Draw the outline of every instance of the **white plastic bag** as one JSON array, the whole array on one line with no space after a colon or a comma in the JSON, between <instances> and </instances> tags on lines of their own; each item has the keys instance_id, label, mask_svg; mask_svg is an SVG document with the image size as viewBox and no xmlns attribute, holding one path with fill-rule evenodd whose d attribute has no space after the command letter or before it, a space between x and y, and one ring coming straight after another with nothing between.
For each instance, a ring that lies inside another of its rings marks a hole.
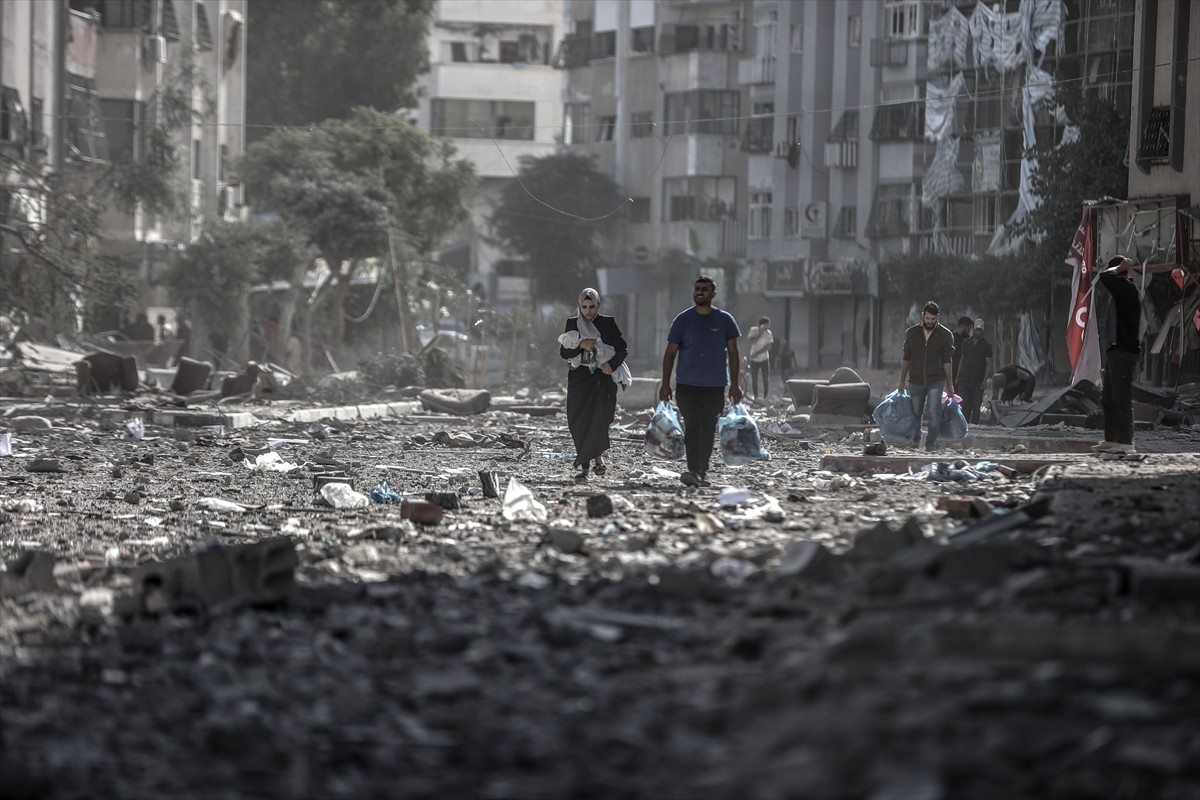
<instances>
[{"instance_id":1,"label":"white plastic bag","mask_svg":"<svg viewBox=\"0 0 1200 800\"><path fill-rule=\"evenodd\" d=\"M646 454L653 457L675 460L682 459L685 454L683 422L669 401L660 401L656 407L654 414L646 432L644 449Z\"/></svg>"},{"instance_id":2,"label":"white plastic bag","mask_svg":"<svg viewBox=\"0 0 1200 800\"><path fill-rule=\"evenodd\" d=\"M520 483L511 476L504 495L502 513L505 519L511 521L530 521L541 522L546 520L549 515L545 506L536 500L531 490Z\"/></svg>"},{"instance_id":3,"label":"white plastic bag","mask_svg":"<svg viewBox=\"0 0 1200 800\"><path fill-rule=\"evenodd\" d=\"M718 429L721 453L727 466L741 466L757 460L769 460L771 456L762 446L761 437L757 425L743 404L739 403L730 406L728 412L719 420Z\"/></svg>"},{"instance_id":4,"label":"white plastic bag","mask_svg":"<svg viewBox=\"0 0 1200 800\"><path fill-rule=\"evenodd\" d=\"M332 507L340 509L349 509L364 508L370 505L370 497L355 491L348 483L327 483L320 488L320 496Z\"/></svg>"}]
</instances>

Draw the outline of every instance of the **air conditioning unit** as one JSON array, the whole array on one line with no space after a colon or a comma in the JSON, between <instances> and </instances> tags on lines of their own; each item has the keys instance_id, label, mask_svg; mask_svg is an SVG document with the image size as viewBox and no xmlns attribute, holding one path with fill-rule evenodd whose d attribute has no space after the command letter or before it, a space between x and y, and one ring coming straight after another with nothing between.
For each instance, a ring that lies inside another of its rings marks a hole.
<instances>
[{"instance_id":1,"label":"air conditioning unit","mask_svg":"<svg viewBox=\"0 0 1200 800\"><path fill-rule=\"evenodd\" d=\"M165 36L159 35L146 35L143 41L143 60L149 62L156 62L161 64L165 64L167 60Z\"/></svg>"}]
</instances>

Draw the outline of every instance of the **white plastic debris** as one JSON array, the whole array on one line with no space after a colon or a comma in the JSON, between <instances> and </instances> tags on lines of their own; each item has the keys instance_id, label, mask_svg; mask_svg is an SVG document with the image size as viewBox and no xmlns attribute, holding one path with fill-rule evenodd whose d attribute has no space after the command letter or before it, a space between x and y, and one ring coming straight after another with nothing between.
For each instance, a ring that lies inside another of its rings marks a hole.
<instances>
[{"instance_id":1,"label":"white plastic debris","mask_svg":"<svg viewBox=\"0 0 1200 800\"><path fill-rule=\"evenodd\" d=\"M252 471L275 472L281 472L286 473L298 468L299 465L290 462L284 461L280 454L274 451L259 454L252 463L248 458L244 460L245 466Z\"/></svg>"},{"instance_id":2,"label":"white plastic debris","mask_svg":"<svg viewBox=\"0 0 1200 800\"><path fill-rule=\"evenodd\" d=\"M0 457L8 457L12 456L11 442L10 433L0 434Z\"/></svg>"},{"instance_id":3,"label":"white plastic debris","mask_svg":"<svg viewBox=\"0 0 1200 800\"><path fill-rule=\"evenodd\" d=\"M238 513L243 513L246 511L245 507L231 501L215 497L207 497L197 500L196 507L205 510Z\"/></svg>"},{"instance_id":4,"label":"white plastic debris","mask_svg":"<svg viewBox=\"0 0 1200 800\"><path fill-rule=\"evenodd\" d=\"M545 506L536 500L531 490L520 483L511 476L503 500L503 508L502 512L505 519L512 521L545 521L549 515Z\"/></svg>"},{"instance_id":5,"label":"white plastic debris","mask_svg":"<svg viewBox=\"0 0 1200 800\"><path fill-rule=\"evenodd\" d=\"M321 487L320 492L321 497L332 507L340 509L349 509L364 508L370 505L370 497L355 491L348 483L328 483Z\"/></svg>"},{"instance_id":6,"label":"white plastic debris","mask_svg":"<svg viewBox=\"0 0 1200 800\"><path fill-rule=\"evenodd\" d=\"M728 486L721 490L717 497L717 503L723 507L730 507L735 506L749 502L752 498L749 488Z\"/></svg>"}]
</instances>

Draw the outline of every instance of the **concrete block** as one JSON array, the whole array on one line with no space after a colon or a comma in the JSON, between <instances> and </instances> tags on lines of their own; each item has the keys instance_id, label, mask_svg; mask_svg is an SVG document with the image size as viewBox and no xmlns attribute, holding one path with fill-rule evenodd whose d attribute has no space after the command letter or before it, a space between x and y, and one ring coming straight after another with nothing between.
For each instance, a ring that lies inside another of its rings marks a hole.
<instances>
[{"instance_id":1,"label":"concrete block","mask_svg":"<svg viewBox=\"0 0 1200 800\"><path fill-rule=\"evenodd\" d=\"M387 404L380 403L378 404L361 404L357 406L359 419L369 419L387 417L391 415Z\"/></svg>"},{"instance_id":2,"label":"concrete block","mask_svg":"<svg viewBox=\"0 0 1200 800\"><path fill-rule=\"evenodd\" d=\"M397 417L406 417L418 412L421 407L419 402L415 401L397 401L386 404L391 415Z\"/></svg>"},{"instance_id":3,"label":"concrete block","mask_svg":"<svg viewBox=\"0 0 1200 800\"><path fill-rule=\"evenodd\" d=\"M6 572L0 572L0 597L12 597L29 592L52 591L58 588L53 572L55 563L55 556L47 551L30 550L21 554L14 560L8 563Z\"/></svg>"}]
</instances>

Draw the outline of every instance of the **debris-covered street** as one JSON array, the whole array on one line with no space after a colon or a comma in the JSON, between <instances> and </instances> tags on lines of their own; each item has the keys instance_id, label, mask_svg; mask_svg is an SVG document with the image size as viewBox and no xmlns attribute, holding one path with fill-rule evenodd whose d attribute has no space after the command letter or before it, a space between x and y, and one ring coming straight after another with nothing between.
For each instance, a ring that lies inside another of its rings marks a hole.
<instances>
[{"instance_id":1,"label":"debris-covered street","mask_svg":"<svg viewBox=\"0 0 1200 800\"><path fill-rule=\"evenodd\" d=\"M736 469L715 465L711 487L682 487L678 463L646 457L642 448L649 412L618 414L609 473L577 486L571 479L571 441L552 395L536 402L495 398L486 412L467 416L434 412L411 399L322 409L281 401L221 409L230 425L206 425L202 414L63 402L10 405L3 420L8 456L0 459L3 558L0 640L0 765L7 797L875 797L1200 797L1200 434L1188 425L1139 432L1144 461L1104 460L1086 451L1094 432L1062 426L981 427L961 446L933 454L896 448L868 457L870 427L785 427L783 407L757 409L770 459ZM360 508L328 506L316 487L340 480L371 500Z\"/></svg>"}]
</instances>

